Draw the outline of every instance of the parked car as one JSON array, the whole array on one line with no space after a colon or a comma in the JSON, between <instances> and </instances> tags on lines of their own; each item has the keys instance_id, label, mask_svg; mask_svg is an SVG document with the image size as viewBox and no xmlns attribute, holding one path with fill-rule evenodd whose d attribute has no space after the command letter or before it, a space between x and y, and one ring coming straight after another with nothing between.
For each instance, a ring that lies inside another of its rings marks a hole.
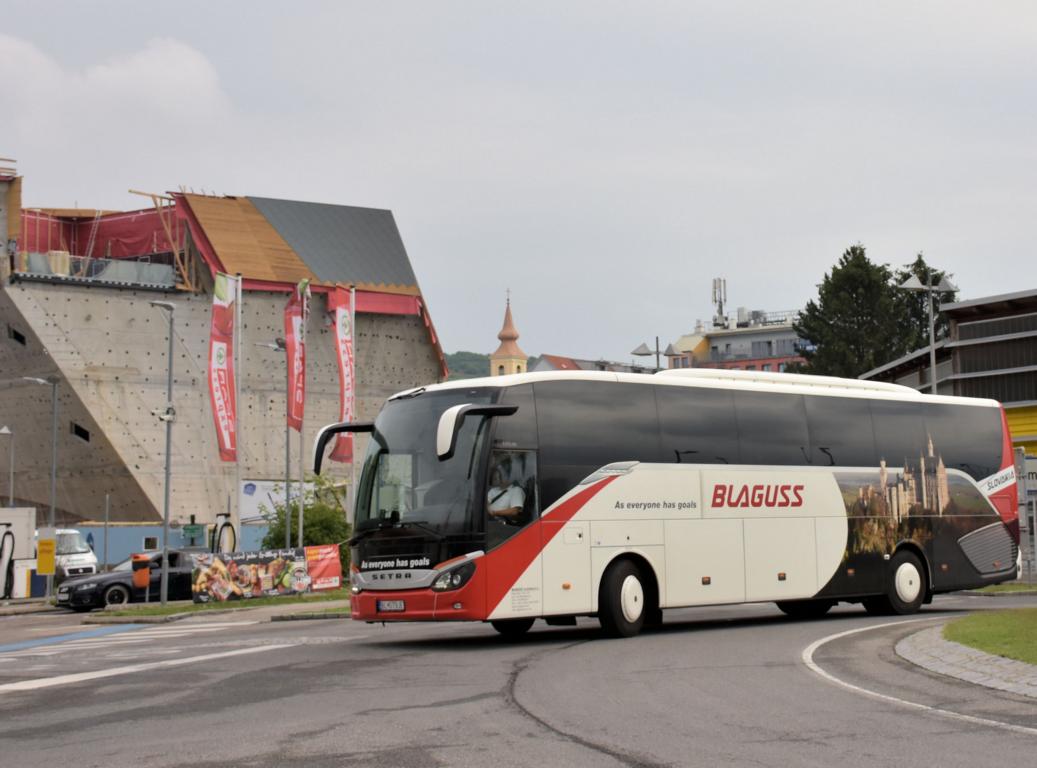
<instances>
[{"instance_id":1,"label":"parked car","mask_svg":"<svg viewBox=\"0 0 1037 768\"><path fill-rule=\"evenodd\" d=\"M132 602L144 602L144 591L133 586L132 559L127 559L114 567L110 572L70 578L63 582L57 592L57 604L78 611L85 611L115 605L122 605ZM185 550L169 550L169 567L168 600L192 599L191 589L193 564L191 555L207 551L203 549ZM160 589L162 553L150 553L150 584L147 597L151 601L159 601Z\"/></svg>"}]
</instances>

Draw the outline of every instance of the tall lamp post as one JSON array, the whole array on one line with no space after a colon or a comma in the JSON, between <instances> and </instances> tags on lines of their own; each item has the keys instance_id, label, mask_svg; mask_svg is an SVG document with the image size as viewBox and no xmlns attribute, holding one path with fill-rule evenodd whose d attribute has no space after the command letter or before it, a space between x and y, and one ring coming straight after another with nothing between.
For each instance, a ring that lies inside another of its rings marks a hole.
<instances>
[{"instance_id":1,"label":"tall lamp post","mask_svg":"<svg viewBox=\"0 0 1037 768\"><path fill-rule=\"evenodd\" d=\"M286 360L286 409L285 434L285 549L291 549L291 528L290 485L291 481L290 450L290 429L287 420L288 401L291 389L290 370ZM282 338L278 338L273 342L255 342L256 346L278 351L285 351L287 342Z\"/></svg>"},{"instance_id":2,"label":"tall lamp post","mask_svg":"<svg viewBox=\"0 0 1037 768\"><path fill-rule=\"evenodd\" d=\"M5 435L10 437L10 458L9 462L10 466L9 477L9 507L14 508L14 479L15 453L14 432L6 425L0 428L0 435Z\"/></svg>"},{"instance_id":3,"label":"tall lamp post","mask_svg":"<svg viewBox=\"0 0 1037 768\"><path fill-rule=\"evenodd\" d=\"M162 551L162 563L160 587L160 601L163 606L168 602L168 544L170 513L171 444L172 426L175 419L175 410L172 399L173 387L174 320L175 304L163 301L148 301L151 305L163 310L168 314L169 326L168 330L169 340L168 346L166 404L164 409L156 411L158 418L166 423L165 456L165 476Z\"/></svg>"},{"instance_id":4,"label":"tall lamp post","mask_svg":"<svg viewBox=\"0 0 1037 768\"><path fill-rule=\"evenodd\" d=\"M902 290L913 291L926 291L928 299L929 343L930 370L929 383L930 394L937 395L935 339L934 301L933 295L935 291L940 293L957 291L957 287L952 284L946 277L942 277L937 285L932 285L932 271L927 269L927 281L923 284L917 276L913 275L897 287Z\"/></svg>"},{"instance_id":5,"label":"tall lamp post","mask_svg":"<svg viewBox=\"0 0 1037 768\"><path fill-rule=\"evenodd\" d=\"M661 371L661 356L665 356L669 358L674 357L680 354L674 349L672 344L668 345L665 351L661 352L659 345L659 337L656 335L654 350L648 347L646 343L641 344L630 353L637 356L649 356L654 354L656 359L656 371Z\"/></svg>"},{"instance_id":6,"label":"tall lamp post","mask_svg":"<svg viewBox=\"0 0 1037 768\"><path fill-rule=\"evenodd\" d=\"M52 447L50 493L50 505L48 517L48 528L55 528L56 506L56 484L58 404L56 392L59 379L55 375L45 379L34 377L21 377L26 381L42 385L51 385L52 415ZM50 597L53 591L54 576L47 576L47 582L46 597Z\"/></svg>"}]
</instances>

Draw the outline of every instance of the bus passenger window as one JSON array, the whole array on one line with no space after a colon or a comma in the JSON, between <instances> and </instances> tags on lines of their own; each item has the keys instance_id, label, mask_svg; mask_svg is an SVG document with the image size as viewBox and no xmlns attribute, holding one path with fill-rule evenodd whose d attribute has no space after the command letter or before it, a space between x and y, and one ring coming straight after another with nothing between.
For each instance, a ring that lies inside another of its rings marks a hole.
<instances>
[{"instance_id":1,"label":"bus passenger window","mask_svg":"<svg viewBox=\"0 0 1037 768\"><path fill-rule=\"evenodd\" d=\"M487 519L487 547L491 548L507 539L537 516L536 457L533 451L494 451L491 458L490 481L488 485L486 501Z\"/></svg>"}]
</instances>

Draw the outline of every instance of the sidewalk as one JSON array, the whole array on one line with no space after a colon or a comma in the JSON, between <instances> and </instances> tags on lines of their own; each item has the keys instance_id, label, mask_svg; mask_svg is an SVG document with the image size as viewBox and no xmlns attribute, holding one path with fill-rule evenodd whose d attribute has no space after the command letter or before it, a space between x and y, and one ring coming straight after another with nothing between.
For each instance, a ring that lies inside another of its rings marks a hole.
<instances>
[{"instance_id":1,"label":"sidewalk","mask_svg":"<svg viewBox=\"0 0 1037 768\"><path fill-rule=\"evenodd\" d=\"M900 657L927 670L975 684L1037 699L1037 666L993 655L944 639L942 635L943 623L909 635L896 644L895 651Z\"/></svg>"}]
</instances>

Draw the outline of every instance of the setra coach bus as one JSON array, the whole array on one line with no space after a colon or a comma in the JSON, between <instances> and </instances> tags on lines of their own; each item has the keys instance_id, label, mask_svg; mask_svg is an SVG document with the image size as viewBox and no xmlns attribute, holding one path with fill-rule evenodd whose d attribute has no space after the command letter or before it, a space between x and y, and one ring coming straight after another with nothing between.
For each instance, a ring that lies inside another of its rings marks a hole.
<instances>
[{"instance_id":1,"label":"setra coach bus","mask_svg":"<svg viewBox=\"0 0 1037 768\"><path fill-rule=\"evenodd\" d=\"M912 613L938 593L1015 579L1020 566L1018 512L1011 441L1003 411L996 401L922 394L900 385L790 374L697 369L664 371L653 375L586 372L523 374L444 383L406 391L389 398L373 423L331 424L316 439L314 469L319 474L326 443L338 432L370 433L357 492L351 552L351 617L363 621L486 620L503 635L520 636L540 617L549 624L572 625L578 616L597 616L607 635L633 636L671 607L774 601L790 617L820 617L839 601L861 603L869 613Z\"/></svg>"}]
</instances>

